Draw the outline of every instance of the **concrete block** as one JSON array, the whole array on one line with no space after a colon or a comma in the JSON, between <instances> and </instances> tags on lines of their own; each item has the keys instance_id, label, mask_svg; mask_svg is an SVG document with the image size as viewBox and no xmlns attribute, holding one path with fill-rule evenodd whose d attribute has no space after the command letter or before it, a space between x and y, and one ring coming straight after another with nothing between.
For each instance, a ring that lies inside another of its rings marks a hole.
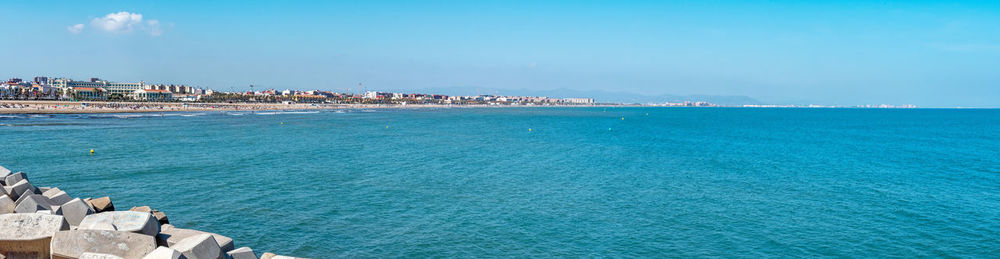
<instances>
[{"instance_id":1,"label":"concrete block","mask_svg":"<svg viewBox=\"0 0 1000 259\"><path fill-rule=\"evenodd\" d=\"M66 202L72 199L65 191L58 190L58 188L56 188L42 193L42 195L46 197L50 200L50 204L55 205L61 205Z\"/></svg>"},{"instance_id":2,"label":"concrete block","mask_svg":"<svg viewBox=\"0 0 1000 259\"><path fill-rule=\"evenodd\" d=\"M11 186L11 190L8 194L12 199L16 200L25 194L32 194L36 193L37 188L30 184L27 179L23 179L16 183Z\"/></svg>"},{"instance_id":3,"label":"concrete block","mask_svg":"<svg viewBox=\"0 0 1000 259\"><path fill-rule=\"evenodd\" d=\"M45 190L41 189L46 187L39 187L39 190L43 192L41 193L46 196L49 196L49 193L54 194L58 192L63 191L57 187L52 187L47 190Z\"/></svg>"},{"instance_id":4,"label":"concrete block","mask_svg":"<svg viewBox=\"0 0 1000 259\"><path fill-rule=\"evenodd\" d=\"M18 199L15 200L15 206L20 204L21 202L29 197L36 196L42 200L45 201L46 204L50 204L51 206L51 203L48 198L42 195L38 194L30 193L26 193L25 195L21 195Z\"/></svg>"},{"instance_id":5,"label":"concrete block","mask_svg":"<svg viewBox=\"0 0 1000 259\"><path fill-rule=\"evenodd\" d=\"M0 214L14 213L14 210L16 206L14 201L9 197L5 195L0 195Z\"/></svg>"},{"instance_id":6,"label":"concrete block","mask_svg":"<svg viewBox=\"0 0 1000 259\"><path fill-rule=\"evenodd\" d=\"M164 213L160 211L155 211L154 209L153 214L154 218L156 218L159 223L162 224L169 224L169 220L165 214L166 213Z\"/></svg>"},{"instance_id":7,"label":"concrete block","mask_svg":"<svg viewBox=\"0 0 1000 259\"><path fill-rule=\"evenodd\" d=\"M40 210L38 211L34 212L40 214L53 215L57 215L55 214L50 210Z\"/></svg>"},{"instance_id":8,"label":"concrete block","mask_svg":"<svg viewBox=\"0 0 1000 259\"><path fill-rule=\"evenodd\" d=\"M151 236L156 236L160 231L160 225L151 214L131 211L109 211L88 215L80 222L79 229L92 229L95 224L102 223L108 223L112 225L119 231L139 233Z\"/></svg>"},{"instance_id":9,"label":"concrete block","mask_svg":"<svg viewBox=\"0 0 1000 259\"><path fill-rule=\"evenodd\" d=\"M154 237L136 233L118 231L98 230L67 230L57 232L53 235L50 248L51 252L51 258L58 259L80 258L82 254L89 252L94 253L108 254L125 258L139 258L153 251L156 247Z\"/></svg>"},{"instance_id":10,"label":"concrete block","mask_svg":"<svg viewBox=\"0 0 1000 259\"><path fill-rule=\"evenodd\" d=\"M177 259L184 258L183 254L178 251L164 246L160 246L152 252L143 257L142 259Z\"/></svg>"},{"instance_id":11,"label":"concrete block","mask_svg":"<svg viewBox=\"0 0 1000 259\"><path fill-rule=\"evenodd\" d=\"M77 229L88 230L100 230L117 231L116 227L110 223L106 222L96 222L94 223L89 223L85 226L81 225L80 226L76 226ZM72 225L71 228L73 227Z\"/></svg>"},{"instance_id":12,"label":"concrete block","mask_svg":"<svg viewBox=\"0 0 1000 259\"><path fill-rule=\"evenodd\" d=\"M165 246L172 246L183 239L200 234L212 234L216 241L217 241L222 253L230 251L234 249L233 239L222 235L197 230L178 228L169 224L165 224L161 226L160 234L157 236L159 244Z\"/></svg>"},{"instance_id":13,"label":"concrete block","mask_svg":"<svg viewBox=\"0 0 1000 259\"><path fill-rule=\"evenodd\" d=\"M79 226L81 222L85 217L94 213L90 206L85 203L79 198L75 198L66 203L59 207L56 214L64 216L68 223L72 226Z\"/></svg>"},{"instance_id":14,"label":"concrete block","mask_svg":"<svg viewBox=\"0 0 1000 259\"><path fill-rule=\"evenodd\" d=\"M93 253L87 252L80 255L79 259L123 259L125 258L118 256L109 254L97 253Z\"/></svg>"},{"instance_id":15,"label":"concrete block","mask_svg":"<svg viewBox=\"0 0 1000 259\"><path fill-rule=\"evenodd\" d=\"M181 241L170 247L182 253L187 259L217 259L224 258L219 246L214 237L210 234L198 234L181 240Z\"/></svg>"},{"instance_id":16,"label":"concrete block","mask_svg":"<svg viewBox=\"0 0 1000 259\"><path fill-rule=\"evenodd\" d=\"M97 211L95 207L94 209L94 207L91 201L92 201L92 198L84 198L83 201L88 204L89 207L91 207L91 209L95 211L95 214Z\"/></svg>"},{"instance_id":17,"label":"concrete block","mask_svg":"<svg viewBox=\"0 0 1000 259\"><path fill-rule=\"evenodd\" d=\"M55 187L38 187L39 191L43 193L43 194L47 191L54 188Z\"/></svg>"},{"instance_id":18,"label":"concrete block","mask_svg":"<svg viewBox=\"0 0 1000 259\"><path fill-rule=\"evenodd\" d=\"M5 178L6 176L11 174L11 171L8 169L2 166L0 166L0 179Z\"/></svg>"},{"instance_id":19,"label":"concrete block","mask_svg":"<svg viewBox=\"0 0 1000 259\"><path fill-rule=\"evenodd\" d=\"M45 197L49 198L50 204L55 205L61 205L71 200L72 199L66 192L62 191L52 196L47 196Z\"/></svg>"},{"instance_id":20,"label":"concrete block","mask_svg":"<svg viewBox=\"0 0 1000 259\"><path fill-rule=\"evenodd\" d=\"M235 249L226 253L230 259L258 259L257 257L251 248L247 247L242 247Z\"/></svg>"},{"instance_id":21,"label":"concrete block","mask_svg":"<svg viewBox=\"0 0 1000 259\"><path fill-rule=\"evenodd\" d=\"M4 177L4 184L7 186L12 186L22 180L27 180L27 175L22 172L19 172L15 173L9 174Z\"/></svg>"},{"instance_id":22,"label":"concrete block","mask_svg":"<svg viewBox=\"0 0 1000 259\"><path fill-rule=\"evenodd\" d=\"M261 255L260 259L272 259L276 254L268 252L266 252Z\"/></svg>"},{"instance_id":23,"label":"concrete block","mask_svg":"<svg viewBox=\"0 0 1000 259\"><path fill-rule=\"evenodd\" d=\"M96 213L97 212L113 211L115 210L114 206L109 197L105 196L100 198L92 199L88 201L92 206Z\"/></svg>"},{"instance_id":24,"label":"concrete block","mask_svg":"<svg viewBox=\"0 0 1000 259\"><path fill-rule=\"evenodd\" d=\"M164 224L169 224L169 221L165 213L159 211L154 209L152 209L148 206L140 206L136 207L133 207L129 209L129 211L148 212L152 214L157 220L161 225Z\"/></svg>"},{"instance_id":25,"label":"concrete block","mask_svg":"<svg viewBox=\"0 0 1000 259\"><path fill-rule=\"evenodd\" d=\"M69 229L69 225L62 216L30 213L16 214L13 213L0 215L0 254L11 255L16 254L19 258L22 256L26 258L48 258L50 251L49 243L54 233Z\"/></svg>"},{"instance_id":26,"label":"concrete block","mask_svg":"<svg viewBox=\"0 0 1000 259\"><path fill-rule=\"evenodd\" d=\"M51 210L51 205L49 205L47 200L43 197L45 196L31 194L33 195L28 195L18 203L15 207L15 213L32 213L43 210Z\"/></svg>"}]
</instances>

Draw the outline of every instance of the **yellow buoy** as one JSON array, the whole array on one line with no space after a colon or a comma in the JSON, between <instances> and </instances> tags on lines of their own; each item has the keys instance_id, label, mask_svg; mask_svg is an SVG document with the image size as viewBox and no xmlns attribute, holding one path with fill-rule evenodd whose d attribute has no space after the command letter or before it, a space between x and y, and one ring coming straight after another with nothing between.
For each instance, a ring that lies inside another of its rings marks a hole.
<instances>
[{"instance_id":1,"label":"yellow buoy","mask_svg":"<svg viewBox=\"0 0 1000 259\"><path fill-rule=\"evenodd\" d=\"M533 130L530 128L527 130L530 132Z\"/></svg>"},{"instance_id":2,"label":"yellow buoy","mask_svg":"<svg viewBox=\"0 0 1000 259\"><path fill-rule=\"evenodd\" d=\"M387 129L390 127L387 125L386 128Z\"/></svg>"},{"instance_id":3,"label":"yellow buoy","mask_svg":"<svg viewBox=\"0 0 1000 259\"><path fill-rule=\"evenodd\" d=\"M94 149L91 149L90 152L92 154L95 152Z\"/></svg>"},{"instance_id":4,"label":"yellow buoy","mask_svg":"<svg viewBox=\"0 0 1000 259\"><path fill-rule=\"evenodd\" d=\"M621 120L624 120L624 117L621 117Z\"/></svg>"}]
</instances>

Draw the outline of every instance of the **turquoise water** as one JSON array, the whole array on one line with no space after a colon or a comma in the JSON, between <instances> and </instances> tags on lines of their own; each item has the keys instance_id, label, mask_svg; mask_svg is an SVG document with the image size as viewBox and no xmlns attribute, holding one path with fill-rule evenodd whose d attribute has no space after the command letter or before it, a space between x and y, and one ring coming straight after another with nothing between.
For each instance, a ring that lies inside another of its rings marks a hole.
<instances>
[{"instance_id":1,"label":"turquoise water","mask_svg":"<svg viewBox=\"0 0 1000 259\"><path fill-rule=\"evenodd\" d=\"M816 257L996 257L1000 252L1000 110L946 110L668 108L499 108L489 109L346 110L311 113L186 113L131 115L2 116L0 122L0 165L28 172L31 180L41 186L57 186L75 197L111 196L118 209L145 204L166 212L175 225L220 233L235 238L237 246L250 246L257 251L313 257L547 257L612 256L635 257Z\"/></svg>"}]
</instances>

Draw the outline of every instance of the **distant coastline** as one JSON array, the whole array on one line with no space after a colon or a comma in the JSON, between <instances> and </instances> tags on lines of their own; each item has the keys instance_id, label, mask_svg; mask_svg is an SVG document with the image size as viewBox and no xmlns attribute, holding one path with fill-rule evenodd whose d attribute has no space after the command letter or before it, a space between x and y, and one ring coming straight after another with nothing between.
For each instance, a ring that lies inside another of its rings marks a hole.
<instances>
[{"instance_id":1,"label":"distant coastline","mask_svg":"<svg viewBox=\"0 0 1000 259\"><path fill-rule=\"evenodd\" d=\"M0 114L64 114L87 113L127 113L162 112L209 111L267 110L289 110L322 109L329 107L304 104L254 103L182 103L160 102L116 102L94 101L25 101L1 100L0 105Z\"/></svg>"},{"instance_id":2,"label":"distant coastline","mask_svg":"<svg viewBox=\"0 0 1000 259\"><path fill-rule=\"evenodd\" d=\"M712 105L708 106L688 105L636 104L537 104L500 105L492 104L384 104L332 103L271 103L249 102L219 103L193 102L149 102L139 101L125 102L91 101L26 100L0 100L0 114L75 114L98 113L130 113L175 112L226 111L274 111L307 110L352 109L411 109L432 108L504 108L555 107L637 107L716 108L813 108L821 109L830 108L865 109L910 109L918 107L906 106L806 106L782 105L756 105L728 106ZM966 107L950 107L960 109Z\"/></svg>"},{"instance_id":3,"label":"distant coastline","mask_svg":"<svg viewBox=\"0 0 1000 259\"><path fill-rule=\"evenodd\" d=\"M445 108L474 107L637 107L642 105L518 105L514 106L506 105L501 106L497 105L475 104L460 105L438 104L320 104L298 103L200 103L194 102L190 103L182 102L118 102L96 101L60 101L38 100L0 100L0 114L67 114L90 113L137 113L160 112L230 111L262 111L285 110L312 110L335 109L376 108Z\"/></svg>"}]
</instances>

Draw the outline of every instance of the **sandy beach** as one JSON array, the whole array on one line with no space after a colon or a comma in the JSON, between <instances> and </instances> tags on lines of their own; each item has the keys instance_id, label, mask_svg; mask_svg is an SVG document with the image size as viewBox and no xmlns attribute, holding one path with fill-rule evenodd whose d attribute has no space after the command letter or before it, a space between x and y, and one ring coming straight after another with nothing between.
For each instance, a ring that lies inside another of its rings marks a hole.
<instances>
[{"instance_id":1,"label":"sandy beach","mask_svg":"<svg viewBox=\"0 0 1000 259\"><path fill-rule=\"evenodd\" d=\"M323 104L289 104L267 103L177 103L155 102L115 102L67 101L36 101L2 100L0 104L0 114L58 114L81 113L122 113L155 112L207 111L265 110L293 110L316 109L330 109L347 107L345 105Z\"/></svg>"},{"instance_id":2,"label":"sandy beach","mask_svg":"<svg viewBox=\"0 0 1000 259\"><path fill-rule=\"evenodd\" d=\"M160 112L216 111L253 111L276 110L305 110L328 109L354 109L363 108L367 109L390 108L465 108L488 107L583 107L585 106L544 106L518 105L514 106L476 105L416 104L401 105L397 104L291 104L269 103L185 103L163 102L103 102L81 101L33 101L11 100L0 100L0 114L62 114L85 113L127 113ZM586 107L610 107L623 105L591 105Z\"/></svg>"}]
</instances>

